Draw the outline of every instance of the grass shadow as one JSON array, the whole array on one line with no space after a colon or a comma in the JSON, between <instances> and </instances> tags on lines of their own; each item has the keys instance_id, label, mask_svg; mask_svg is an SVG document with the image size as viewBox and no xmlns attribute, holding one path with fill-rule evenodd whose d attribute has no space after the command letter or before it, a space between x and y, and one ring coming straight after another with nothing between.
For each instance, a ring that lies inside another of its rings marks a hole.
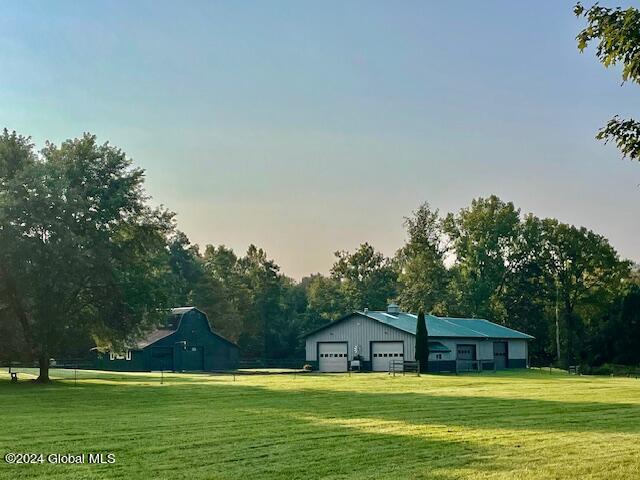
<instances>
[{"instance_id":1,"label":"grass shadow","mask_svg":"<svg viewBox=\"0 0 640 480\"><path fill-rule=\"evenodd\" d=\"M640 439L640 404L529 398L503 398L499 396L457 396L436 391L370 391L344 390L354 384L345 376L276 380L248 379L234 383L228 377L170 376L168 385L160 385L155 377L129 375L110 379L115 384L82 382L75 388L71 382L35 387L0 383L0 398L5 408L0 439L0 449L21 448L30 451L114 451L121 460L113 467L95 467L90 477L187 478L431 478L444 480L509 472L531 461L519 450L534 449L539 438L567 437L575 442L582 437L597 438ZM426 388L422 379L407 379L394 383L373 376L354 380L379 388L384 383L385 388ZM53 469L45 468L35 472L53 475L72 472L72 467ZM462 390L471 379L460 378L455 385Z\"/></svg>"}]
</instances>

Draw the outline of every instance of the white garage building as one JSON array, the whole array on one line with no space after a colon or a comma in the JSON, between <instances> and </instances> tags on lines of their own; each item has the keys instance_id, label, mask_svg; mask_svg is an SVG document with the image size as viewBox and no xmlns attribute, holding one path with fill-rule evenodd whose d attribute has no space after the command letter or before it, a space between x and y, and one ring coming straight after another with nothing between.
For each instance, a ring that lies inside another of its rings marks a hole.
<instances>
[{"instance_id":1,"label":"white garage building","mask_svg":"<svg viewBox=\"0 0 640 480\"><path fill-rule=\"evenodd\" d=\"M307 334L306 339L306 361L318 370L324 372L345 372L355 356L361 358L362 370L388 371L391 361L415 361L415 337L417 318L415 314L400 312L397 306L392 304L384 311L357 311ZM528 341L535 337L482 319L454 318L425 315L429 339L429 371L456 371L461 368L484 369L524 368L528 366Z\"/></svg>"}]
</instances>

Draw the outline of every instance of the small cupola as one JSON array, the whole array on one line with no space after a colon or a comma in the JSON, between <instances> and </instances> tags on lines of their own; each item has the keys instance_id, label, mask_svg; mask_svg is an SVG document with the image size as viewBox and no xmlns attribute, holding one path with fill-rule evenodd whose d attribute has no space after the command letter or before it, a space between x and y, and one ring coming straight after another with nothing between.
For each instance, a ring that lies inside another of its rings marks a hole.
<instances>
[{"instance_id":1,"label":"small cupola","mask_svg":"<svg viewBox=\"0 0 640 480\"><path fill-rule=\"evenodd\" d=\"M400 312L400 308L397 304L393 303L390 303L387 307L387 313L391 315L397 316Z\"/></svg>"}]
</instances>

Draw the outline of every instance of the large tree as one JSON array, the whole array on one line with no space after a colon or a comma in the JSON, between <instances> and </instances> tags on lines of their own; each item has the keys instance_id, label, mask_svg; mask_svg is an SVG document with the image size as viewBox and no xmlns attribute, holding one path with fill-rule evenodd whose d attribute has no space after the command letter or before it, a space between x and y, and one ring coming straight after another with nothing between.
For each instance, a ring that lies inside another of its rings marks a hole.
<instances>
[{"instance_id":1,"label":"large tree","mask_svg":"<svg viewBox=\"0 0 640 480\"><path fill-rule=\"evenodd\" d=\"M169 245L169 263L174 276L174 294L177 305L194 305L194 297L201 288L206 288L203 284L206 280L204 273L204 262L200 254L198 246L191 244L186 234L177 230L170 240Z\"/></svg>"},{"instance_id":2,"label":"large tree","mask_svg":"<svg viewBox=\"0 0 640 480\"><path fill-rule=\"evenodd\" d=\"M610 337L616 340L613 354L614 362L631 365L640 365L640 285L633 284L623 299L617 324L617 328L612 331Z\"/></svg>"},{"instance_id":3,"label":"large tree","mask_svg":"<svg viewBox=\"0 0 640 480\"><path fill-rule=\"evenodd\" d=\"M337 259L331 270L332 277L340 282L340 287L348 310L358 310L364 308L368 308L376 310L384 310L389 300L395 298L397 294L397 269L391 260L375 250L370 244L364 243L354 252L340 251L335 253Z\"/></svg>"},{"instance_id":4,"label":"large tree","mask_svg":"<svg viewBox=\"0 0 640 480\"><path fill-rule=\"evenodd\" d=\"M640 84L640 10L630 7L626 9L616 8L607 8L596 4L590 8L586 8L579 3L573 8L576 16L585 18L588 24L577 36L578 48L582 53L592 41L597 42L596 55L602 64L606 67L622 64L622 82L631 81ZM622 119L615 115L597 134L597 138L606 141L614 141L624 156L634 160L640 160L640 122L633 119Z\"/></svg>"},{"instance_id":5,"label":"large tree","mask_svg":"<svg viewBox=\"0 0 640 480\"><path fill-rule=\"evenodd\" d=\"M451 241L456 261L451 270L452 278L451 288L453 297L449 308L452 314L483 317L502 322L506 321L506 316L500 300L507 285L508 276L515 266L516 247L519 231L520 213L511 202L504 202L494 195L488 198L474 199L470 207L462 209L457 215L449 214L445 221L445 230Z\"/></svg>"},{"instance_id":6,"label":"large tree","mask_svg":"<svg viewBox=\"0 0 640 480\"><path fill-rule=\"evenodd\" d=\"M238 264L246 286L250 293L251 307L245 316L243 332L240 337L239 344L251 356L262 357L265 361L273 355L274 345L278 340L278 333L277 322L283 313L283 276L279 273L280 267L272 260L268 258L264 250L251 244L245 257L239 259Z\"/></svg>"},{"instance_id":7,"label":"large tree","mask_svg":"<svg viewBox=\"0 0 640 480\"><path fill-rule=\"evenodd\" d=\"M426 202L417 209L411 217L405 218L408 239L405 245L398 253L400 270L399 281L400 286L398 298L401 306L407 311L425 311L433 313L444 313L448 274L444 261L447 252L441 219L437 210L432 210Z\"/></svg>"},{"instance_id":8,"label":"large tree","mask_svg":"<svg viewBox=\"0 0 640 480\"><path fill-rule=\"evenodd\" d=\"M245 319L251 307L251 293L247 284L244 279L238 257L233 250L223 245L218 246L206 245L203 257L205 281L200 287L194 287L194 304L199 306L207 312L216 312L212 319L213 326L225 336L235 342L239 340L245 325Z\"/></svg>"},{"instance_id":9,"label":"large tree","mask_svg":"<svg viewBox=\"0 0 640 480\"><path fill-rule=\"evenodd\" d=\"M562 321L561 327L563 331L564 356L563 363L569 365L585 359L580 353L585 341L584 337L590 321L607 310L618 297L624 282L629 276L630 264L625 261L621 261L616 251L605 238L583 227L579 228L559 222L554 219L544 219L542 223L544 240L542 245L547 271L555 284Z\"/></svg>"},{"instance_id":10,"label":"large tree","mask_svg":"<svg viewBox=\"0 0 640 480\"><path fill-rule=\"evenodd\" d=\"M316 328L331 321L334 321L348 313L347 301L344 296L341 287L340 281L334 278L324 276L316 274L303 280L302 284L306 285L308 326L309 330Z\"/></svg>"},{"instance_id":11,"label":"large tree","mask_svg":"<svg viewBox=\"0 0 640 480\"><path fill-rule=\"evenodd\" d=\"M98 144L94 136L87 134L81 138L67 141L58 146L49 142L38 155L29 139L5 130L0 137L0 304L3 310L0 320L11 318L20 326L19 336L25 341L28 356L38 360L40 368L39 382L48 382L49 357L53 355L64 355L92 337L101 344L121 345L132 335L138 334L159 319L170 302L171 277L168 261L167 239L173 230L172 214L150 207L143 189L144 171L134 167L123 151L107 144Z\"/></svg>"},{"instance_id":12,"label":"large tree","mask_svg":"<svg viewBox=\"0 0 640 480\"><path fill-rule=\"evenodd\" d=\"M500 308L503 312L505 325L511 328L525 332L535 336L535 341L530 344L529 351L531 360L537 364L547 363L552 360L552 337L555 332L553 325L553 300L555 296L555 291L552 287L553 280L546 274L547 270L546 258L543 254L543 234L542 221L529 213L518 226L518 234L514 242L514 249L510 259L511 265L507 273L505 284L499 299Z\"/></svg>"}]
</instances>

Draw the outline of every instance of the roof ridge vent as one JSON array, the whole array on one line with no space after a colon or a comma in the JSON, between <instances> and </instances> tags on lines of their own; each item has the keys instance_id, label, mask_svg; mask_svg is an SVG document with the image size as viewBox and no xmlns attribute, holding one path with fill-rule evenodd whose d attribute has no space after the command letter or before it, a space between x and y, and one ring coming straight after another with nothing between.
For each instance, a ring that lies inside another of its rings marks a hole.
<instances>
[{"instance_id":1,"label":"roof ridge vent","mask_svg":"<svg viewBox=\"0 0 640 480\"><path fill-rule=\"evenodd\" d=\"M399 315L400 311L400 307L396 304L392 302L387 307L387 313L391 315L395 315L395 316Z\"/></svg>"}]
</instances>

